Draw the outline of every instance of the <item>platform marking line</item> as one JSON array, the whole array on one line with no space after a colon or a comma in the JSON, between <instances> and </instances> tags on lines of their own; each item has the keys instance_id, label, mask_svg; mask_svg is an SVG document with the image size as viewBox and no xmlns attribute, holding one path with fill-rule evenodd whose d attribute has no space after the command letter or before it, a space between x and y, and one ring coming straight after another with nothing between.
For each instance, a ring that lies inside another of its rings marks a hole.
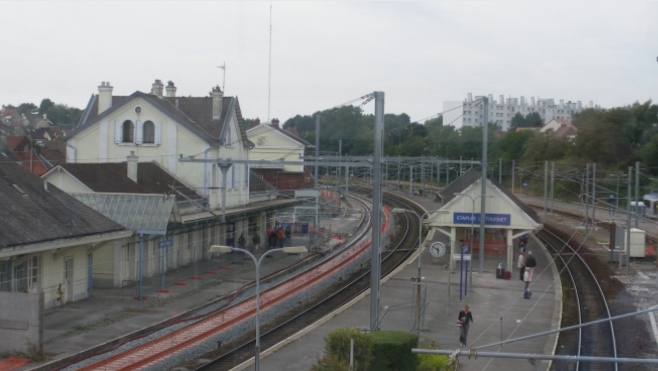
<instances>
[{"instance_id":1,"label":"platform marking line","mask_svg":"<svg viewBox=\"0 0 658 371\"><path fill-rule=\"evenodd\" d=\"M649 315L651 323L654 336L655 339L657 344L658 344L658 328L656 322L655 315L654 317L654 312L649 312Z\"/></svg>"}]
</instances>

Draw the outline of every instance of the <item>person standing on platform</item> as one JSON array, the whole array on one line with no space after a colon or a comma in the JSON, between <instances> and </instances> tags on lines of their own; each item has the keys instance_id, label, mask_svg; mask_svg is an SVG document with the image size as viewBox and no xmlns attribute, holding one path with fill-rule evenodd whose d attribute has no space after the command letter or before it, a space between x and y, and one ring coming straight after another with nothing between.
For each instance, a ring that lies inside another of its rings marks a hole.
<instances>
[{"instance_id":1,"label":"person standing on platform","mask_svg":"<svg viewBox=\"0 0 658 371\"><path fill-rule=\"evenodd\" d=\"M278 248L283 248L284 238L284 232L282 228L280 227L277 232L277 238Z\"/></svg>"},{"instance_id":2,"label":"person standing on platform","mask_svg":"<svg viewBox=\"0 0 658 371\"><path fill-rule=\"evenodd\" d=\"M525 257L523 252L521 250L519 253L517 266L520 270L520 280L524 281L524 274L526 266L525 265Z\"/></svg>"},{"instance_id":3,"label":"person standing on platform","mask_svg":"<svg viewBox=\"0 0 658 371\"><path fill-rule=\"evenodd\" d=\"M524 296L523 294L524 299L530 299L531 295L531 291L529 290L529 286L532 280L532 277L531 268L527 267L526 268L524 275L524 284L525 282Z\"/></svg>"},{"instance_id":4,"label":"person standing on platform","mask_svg":"<svg viewBox=\"0 0 658 371\"><path fill-rule=\"evenodd\" d=\"M256 232L252 238L253 248L255 253L256 253L257 255L260 242L260 236Z\"/></svg>"},{"instance_id":5,"label":"person standing on platform","mask_svg":"<svg viewBox=\"0 0 658 371\"><path fill-rule=\"evenodd\" d=\"M276 230L272 230L269 234L268 239L269 244L268 247L270 249L275 248L277 243L277 234Z\"/></svg>"},{"instance_id":6,"label":"person standing on platform","mask_svg":"<svg viewBox=\"0 0 658 371\"><path fill-rule=\"evenodd\" d=\"M243 233L241 233L238 240L238 248L244 249L245 248L246 240Z\"/></svg>"},{"instance_id":7,"label":"person standing on platform","mask_svg":"<svg viewBox=\"0 0 658 371\"><path fill-rule=\"evenodd\" d=\"M534 273L534 266L535 268L537 264L535 258L532 253L532 251L528 251L526 260L525 261L525 266L531 269L531 274Z\"/></svg>"},{"instance_id":8,"label":"person standing on platform","mask_svg":"<svg viewBox=\"0 0 658 371\"><path fill-rule=\"evenodd\" d=\"M460 346L465 347L467 342L467 337L470 323L474 322L473 321L472 313L469 310L468 305L465 305L462 311L459 312L458 320L461 322L460 331Z\"/></svg>"}]
</instances>

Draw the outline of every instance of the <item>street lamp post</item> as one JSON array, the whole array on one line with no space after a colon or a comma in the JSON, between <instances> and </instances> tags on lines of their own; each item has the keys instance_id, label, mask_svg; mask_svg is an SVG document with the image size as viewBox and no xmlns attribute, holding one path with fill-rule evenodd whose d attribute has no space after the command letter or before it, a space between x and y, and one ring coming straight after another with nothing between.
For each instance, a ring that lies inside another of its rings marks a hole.
<instances>
[{"instance_id":1,"label":"street lamp post","mask_svg":"<svg viewBox=\"0 0 658 371\"><path fill-rule=\"evenodd\" d=\"M268 254L281 251L281 252L293 254L302 254L309 251L303 246L278 248L272 249L267 251L258 258L247 250L235 247L214 245L209 249L209 253L217 252L218 253L227 253L235 251L241 252L247 254L252 259L255 264L256 270L256 317L255 321L256 333L255 358L255 362L254 366L256 371L259 371L260 361L260 283L260 265L263 260Z\"/></svg>"},{"instance_id":2,"label":"street lamp post","mask_svg":"<svg viewBox=\"0 0 658 371\"><path fill-rule=\"evenodd\" d=\"M469 240L469 250L472 258L473 254L473 247L474 225L474 219L475 213L474 209L475 205L475 201L479 198L485 197L486 198L495 198L491 195L479 195L474 198L467 194L459 193L455 193L456 196L461 196L468 197L472 202L472 214L470 218L471 222L471 234ZM471 291L472 293L473 279L472 275L473 271L473 263L471 259L470 283L471 281ZM482 255L479 259L485 259ZM480 238L484 238L481 235Z\"/></svg>"},{"instance_id":3,"label":"street lamp post","mask_svg":"<svg viewBox=\"0 0 658 371\"><path fill-rule=\"evenodd\" d=\"M421 249L422 245L422 227L424 218L431 213L437 213L441 215L450 213L447 211L429 211L423 214L422 216L413 210L400 208L394 208L390 211L393 213L410 213L414 215L418 218L419 222L418 248L417 271L417 286L416 309L416 331L419 337L420 336L421 326L420 322L421 316L421 299L420 301L421 293L421 257L422 253Z\"/></svg>"}]
</instances>

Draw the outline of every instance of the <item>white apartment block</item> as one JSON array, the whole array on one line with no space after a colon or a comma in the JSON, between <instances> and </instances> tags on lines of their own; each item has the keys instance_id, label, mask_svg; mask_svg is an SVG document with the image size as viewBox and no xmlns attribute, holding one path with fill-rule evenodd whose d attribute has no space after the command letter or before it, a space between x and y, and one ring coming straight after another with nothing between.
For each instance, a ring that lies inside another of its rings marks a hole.
<instances>
[{"instance_id":1,"label":"white apartment block","mask_svg":"<svg viewBox=\"0 0 658 371\"><path fill-rule=\"evenodd\" d=\"M528 103L523 96L519 98L505 98L501 94L498 101L493 100L493 96L489 93L487 101L489 114L489 122L494 122L500 124L504 132L508 130L512 119L517 112L524 116L536 111L545 123L555 119L571 121L574 114L581 111L583 107L581 100L575 103L570 101L565 103L562 99L556 105L554 99L544 99L531 97ZM470 92L464 101L443 101L443 125L452 125L456 127L469 126L481 126L484 120L484 109L483 96L477 96L473 97ZM589 101L589 108L594 108L593 102Z\"/></svg>"}]
</instances>

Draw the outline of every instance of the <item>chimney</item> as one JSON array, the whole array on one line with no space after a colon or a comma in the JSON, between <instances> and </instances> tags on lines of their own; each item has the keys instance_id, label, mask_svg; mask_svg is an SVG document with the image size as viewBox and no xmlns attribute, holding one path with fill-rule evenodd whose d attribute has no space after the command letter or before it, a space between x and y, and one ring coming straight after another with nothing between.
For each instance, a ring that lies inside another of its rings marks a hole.
<instances>
[{"instance_id":1,"label":"chimney","mask_svg":"<svg viewBox=\"0 0 658 371\"><path fill-rule=\"evenodd\" d=\"M535 107L533 106L537 105L535 103L535 97L531 97L531 106Z\"/></svg>"},{"instance_id":2,"label":"chimney","mask_svg":"<svg viewBox=\"0 0 658 371\"><path fill-rule=\"evenodd\" d=\"M490 94L488 96L488 104L492 105L493 103L493 96L494 95Z\"/></svg>"},{"instance_id":3,"label":"chimney","mask_svg":"<svg viewBox=\"0 0 658 371\"><path fill-rule=\"evenodd\" d=\"M112 107L112 92L113 88L110 84L110 82L101 82L101 85L97 88L99 89L98 104L98 114L99 114Z\"/></svg>"},{"instance_id":4,"label":"chimney","mask_svg":"<svg viewBox=\"0 0 658 371\"><path fill-rule=\"evenodd\" d=\"M468 102L472 102L473 101L472 98L472 93L468 93Z\"/></svg>"},{"instance_id":5,"label":"chimney","mask_svg":"<svg viewBox=\"0 0 658 371\"><path fill-rule=\"evenodd\" d=\"M505 104L504 96L502 95L500 95L499 105L500 103L501 105Z\"/></svg>"},{"instance_id":6,"label":"chimney","mask_svg":"<svg viewBox=\"0 0 658 371\"><path fill-rule=\"evenodd\" d=\"M271 120L271 126L278 128L279 128L279 123L280 123L279 119L275 118Z\"/></svg>"},{"instance_id":7,"label":"chimney","mask_svg":"<svg viewBox=\"0 0 658 371\"><path fill-rule=\"evenodd\" d=\"M136 183L138 182L137 178L138 158L138 157L134 155L134 151L131 151L129 156L127 156L127 176Z\"/></svg>"},{"instance_id":8,"label":"chimney","mask_svg":"<svg viewBox=\"0 0 658 371\"><path fill-rule=\"evenodd\" d=\"M560 102L559 105L560 108L564 108L564 100L562 99L558 102Z\"/></svg>"},{"instance_id":9,"label":"chimney","mask_svg":"<svg viewBox=\"0 0 658 371\"><path fill-rule=\"evenodd\" d=\"M177 89L172 81L168 81L168 83L166 87L166 96L172 98L174 98L176 95L176 91Z\"/></svg>"},{"instance_id":10,"label":"chimney","mask_svg":"<svg viewBox=\"0 0 658 371\"><path fill-rule=\"evenodd\" d=\"M222 103L223 93L219 87L220 86L217 86L212 89L212 119L215 120L219 120L221 116L222 110Z\"/></svg>"},{"instance_id":11,"label":"chimney","mask_svg":"<svg viewBox=\"0 0 658 371\"><path fill-rule=\"evenodd\" d=\"M48 181L44 179L44 189L45 191L49 191L48 186Z\"/></svg>"},{"instance_id":12,"label":"chimney","mask_svg":"<svg viewBox=\"0 0 658 371\"><path fill-rule=\"evenodd\" d=\"M156 79L154 83L152 85L152 89L151 94L155 95L158 97L162 98L163 94L163 90L164 86L161 80L157 79Z\"/></svg>"},{"instance_id":13,"label":"chimney","mask_svg":"<svg viewBox=\"0 0 658 371\"><path fill-rule=\"evenodd\" d=\"M522 106L525 105L525 98L526 97L522 96L520 98L520 103Z\"/></svg>"}]
</instances>

